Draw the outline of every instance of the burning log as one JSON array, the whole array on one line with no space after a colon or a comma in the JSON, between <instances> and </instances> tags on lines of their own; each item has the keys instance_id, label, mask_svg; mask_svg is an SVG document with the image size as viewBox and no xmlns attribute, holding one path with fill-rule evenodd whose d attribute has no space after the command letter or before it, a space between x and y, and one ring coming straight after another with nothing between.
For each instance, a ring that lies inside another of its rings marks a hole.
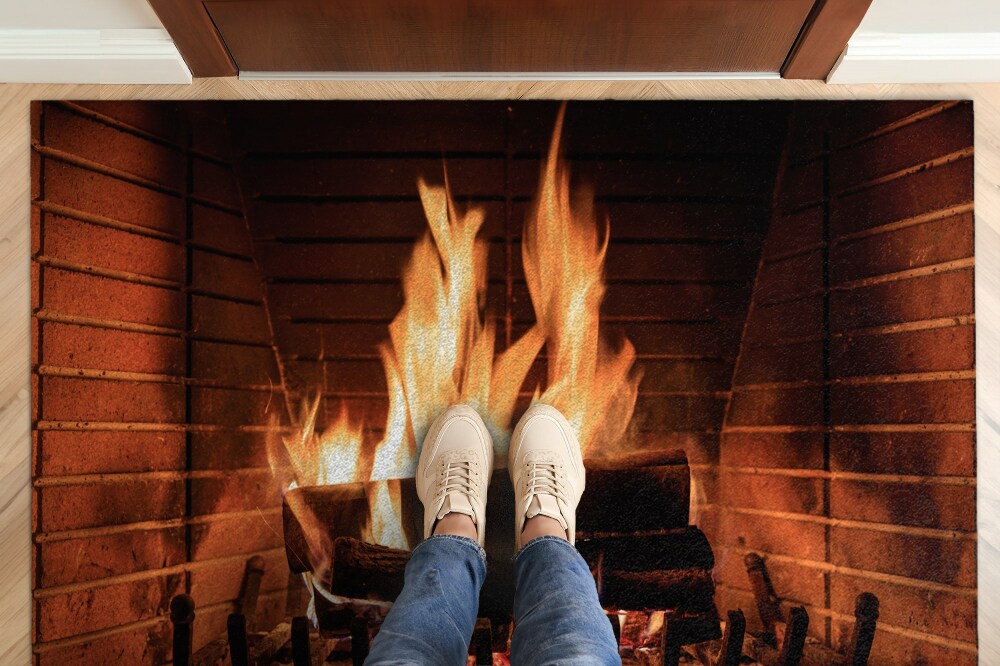
<instances>
[{"instance_id":1,"label":"burning log","mask_svg":"<svg viewBox=\"0 0 1000 666\"><path fill-rule=\"evenodd\" d=\"M686 528L689 521L690 489L690 471L684 450L639 452L611 459L588 460L586 488L577 510L577 530L579 534L623 533ZM615 498L628 497L627 507Z\"/></svg>"},{"instance_id":2,"label":"burning log","mask_svg":"<svg viewBox=\"0 0 1000 666\"><path fill-rule=\"evenodd\" d=\"M410 552L368 543L353 538L339 537L334 540L331 568L330 585L331 592L339 596L359 599L394 600L402 590L405 566L409 560Z\"/></svg>"},{"instance_id":3,"label":"burning log","mask_svg":"<svg viewBox=\"0 0 1000 666\"><path fill-rule=\"evenodd\" d=\"M588 461L587 487L577 511L577 527L579 536L685 528L688 520L690 487L689 469L683 451L638 453L611 461ZM319 546L327 548L335 537L343 536L364 539L369 524L370 506L368 501L377 481L346 484L298 487L288 491L283 498L283 521L286 555L291 570L296 573L313 571L318 554L309 552ZM486 549L493 565L507 562L513 554L510 535L513 531L513 490L506 470L497 470L491 480L487 516L493 538L488 537ZM402 527L412 546L418 542L422 533L422 507L417 496L413 478L388 481L398 490L402 512ZM623 493L630 497L628 513L622 514L621 503L614 500Z\"/></svg>"},{"instance_id":4,"label":"burning log","mask_svg":"<svg viewBox=\"0 0 1000 666\"><path fill-rule=\"evenodd\" d=\"M675 570L658 570L642 572L633 572L611 569L605 566L599 570L599 595L603 606L610 609L652 610L675 609L688 613L709 612L714 609L713 597L714 587L710 570L694 568Z\"/></svg>"},{"instance_id":5,"label":"burning log","mask_svg":"<svg viewBox=\"0 0 1000 666\"><path fill-rule=\"evenodd\" d=\"M696 568L709 570L714 567L714 555L707 539L701 530L693 526L685 526L685 528L669 530L662 533L644 536L623 535L596 537L578 537L577 548L589 564L601 560L604 566L623 571L643 571L689 569Z\"/></svg>"},{"instance_id":6,"label":"burning log","mask_svg":"<svg viewBox=\"0 0 1000 666\"><path fill-rule=\"evenodd\" d=\"M320 634L329 638L336 638L349 634L351 625L355 618L363 618L368 624L377 625L382 622L389 609L389 604L372 601L349 599L329 598L324 594L316 594L314 598L315 602L315 610Z\"/></svg>"},{"instance_id":7,"label":"burning log","mask_svg":"<svg viewBox=\"0 0 1000 666\"><path fill-rule=\"evenodd\" d=\"M311 550L326 545L317 540L317 535L327 535L333 527L338 535L362 538L368 526L369 507L364 485L360 483L322 486L305 486L288 491L283 497L283 522L286 556L292 573L302 573L313 570L316 556Z\"/></svg>"},{"instance_id":8,"label":"burning log","mask_svg":"<svg viewBox=\"0 0 1000 666\"><path fill-rule=\"evenodd\" d=\"M191 666L192 662L193 637L192 626L195 616L195 607L193 598L186 594L181 594L172 598L170 606L170 618L173 625L173 662L178 666Z\"/></svg>"},{"instance_id":9,"label":"burning log","mask_svg":"<svg viewBox=\"0 0 1000 666\"><path fill-rule=\"evenodd\" d=\"M268 632L256 632L248 636L250 643L248 657L250 666L269 666L274 656L291 640L291 626L289 622L281 622Z\"/></svg>"}]
</instances>

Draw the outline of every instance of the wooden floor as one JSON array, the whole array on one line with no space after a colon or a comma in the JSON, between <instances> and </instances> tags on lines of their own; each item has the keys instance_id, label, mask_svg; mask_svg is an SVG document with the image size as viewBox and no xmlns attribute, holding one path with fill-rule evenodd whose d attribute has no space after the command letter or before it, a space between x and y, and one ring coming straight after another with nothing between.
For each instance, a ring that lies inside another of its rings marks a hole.
<instances>
[{"instance_id":1,"label":"wooden floor","mask_svg":"<svg viewBox=\"0 0 1000 666\"><path fill-rule=\"evenodd\" d=\"M218 79L199 81L189 86L133 86L5 85L0 88L0 342L0 622L0 664L30 664L31 595L30 590L30 348L29 101L33 99L407 99L429 98L480 99L805 99L973 99L975 103L976 255L978 370L978 447L979 587L988 591L1000 585L1000 378L1000 362L988 352L1000 346L1000 116L1000 86L831 86L807 81L545 82L308 82L267 82ZM979 635L981 664L1000 663L1000 595L980 595Z\"/></svg>"}]
</instances>

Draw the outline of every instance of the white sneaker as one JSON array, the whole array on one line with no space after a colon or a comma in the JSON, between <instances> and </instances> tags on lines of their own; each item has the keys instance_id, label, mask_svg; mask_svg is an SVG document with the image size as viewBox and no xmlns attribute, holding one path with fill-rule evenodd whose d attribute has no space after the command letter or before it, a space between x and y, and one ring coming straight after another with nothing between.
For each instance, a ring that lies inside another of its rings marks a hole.
<instances>
[{"instance_id":1,"label":"white sneaker","mask_svg":"<svg viewBox=\"0 0 1000 666\"><path fill-rule=\"evenodd\" d=\"M424 440L419 459L416 476L416 489L424 508L424 539L432 534L435 523L449 513L462 513L470 516L476 524L479 544L484 546L485 532L485 510L487 491L493 467L493 443L486 426L476 411L467 405L458 404L450 407L433 422Z\"/></svg>"},{"instance_id":2,"label":"white sneaker","mask_svg":"<svg viewBox=\"0 0 1000 666\"><path fill-rule=\"evenodd\" d=\"M558 521L566 531L571 544L575 544L576 509L585 486L585 470L579 443L572 427L561 413L553 407L545 404L535 404L528 409L515 428L509 448L509 469L515 493L515 536L518 550L521 546L521 533L526 519L539 515L547 516Z\"/></svg>"}]
</instances>

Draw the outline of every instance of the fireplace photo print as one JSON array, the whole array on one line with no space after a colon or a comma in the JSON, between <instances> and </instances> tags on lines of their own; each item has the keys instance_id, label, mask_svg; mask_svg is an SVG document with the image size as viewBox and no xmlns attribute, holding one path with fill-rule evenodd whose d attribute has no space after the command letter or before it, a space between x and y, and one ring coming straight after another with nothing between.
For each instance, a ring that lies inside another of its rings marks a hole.
<instances>
[{"instance_id":1,"label":"fireplace photo print","mask_svg":"<svg viewBox=\"0 0 1000 666\"><path fill-rule=\"evenodd\" d=\"M577 436L588 473L576 516L575 546L588 565L624 665L976 664L977 654L973 105L966 101L172 102L79 100L32 103L33 639L35 664L362 664L403 585L405 567L424 534L424 509L417 493L417 460L431 424L451 404L474 407L493 439L495 461L486 508L486 573L468 664L510 664L514 598L515 514L507 454L515 424L533 403L557 407Z\"/></svg>"}]
</instances>

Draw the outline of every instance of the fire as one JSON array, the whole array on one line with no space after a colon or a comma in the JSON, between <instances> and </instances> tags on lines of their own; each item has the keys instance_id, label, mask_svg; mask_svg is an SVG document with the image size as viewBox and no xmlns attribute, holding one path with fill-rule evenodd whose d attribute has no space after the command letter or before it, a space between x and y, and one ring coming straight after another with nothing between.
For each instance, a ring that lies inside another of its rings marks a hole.
<instances>
[{"instance_id":1,"label":"fire","mask_svg":"<svg viewBox=\"0 0 1000 666\"><path fill-rule=\"evenodd\" d=\"M381 349L389 386L405 398L406 427L391 434L397 440L384 442L396 453L397 466L392 475L413 476L418 447L435 416L452 404L462 401L480 409L500 447L506 442L505 429L510 421L519 389L543 341L536 327L494 360L495 325L491 316L484 317L481 306L486 296L488 243L476 237L484 221L483 209L458 210L447 187L433 187L420 180L417 185L431 232L418 241L402 276L404 305L389 327L390 342Z\"/></svg>"},{"instance_id":2,"label":"fire","mask_svg":"<svg viewBox=\"0 0 1000 666\"><path fill-rule=\"evenodd\" d=\"M538 324L546 338L548 369L548 387L538 400L559 408L577 430L585 457L608 455L612 445L621 442L634 410L641 373L633 369L636 354L633 345L626 339L619 350L613 350L602 334L599 323L600 306L605 293L604 262L609 236L609 223L605 221L600 234L591 194L586 191L571 192L569 169L558 153L565 109L564 105L558 116L548 156L542 170L541 186L534 209L525 225L522 249L524 269Z\"/></svg>"},{"instance_id":3,"label":"fire","mask_svg":"<svg viewBox=\"0 0 1000 666\"><path fill-rule=\"evenodd\" d=\"M523 248L525 272L538 323L501 354L495 354L495 324L491 313L485 311L488 242L477 237L485 219L482 208L459 209L450 193L446 176L443 187L430 185L421 179L417 184L429 230L416 244L402 272L404 304L388 328L389 339L379 347L390 401L383 439L375 447L363 446L363 428L352 423L346 408L322 434L315 433L319 398L304 406L293 435L284 439L284 453L290 460L294 479L282 486L369 481L370 539L379 544L408 548L402 527L399 486L390 480L414 476L419 444L433 419L450 404L463 401L478 408L493 435L498 465L504 464L515 404L527 373L543 346L547 347L548 373L546 389L536 389L536 399L558 406L579 431L586 455L606 452L623 437L634 407L640 374L632 369L636 353L628 341L613 351L599 328L599 312L605 289L603 275L608 238L607 221L599 234L591 196L584 192L571 197L568 170L558 154L563 115L560 110L535 209L525 225Z\"/></svg>"},{"instance_id":4,"label":"fire","mask_svg":"<svg viewBox=\"0 0 1000 666\"><path fill-rule=\"evenodd\" d=\"M358 480L363 460L361 455L363 428L359 425L351 423L346 407L342 405L338 419L320 435L316 433L316 422L322 396L317 395L310 403L303 404L298 430L292 435L284 439L284 445L294 469L294 480L297 485L324 485L348 483Z\"/></svg>"}]
</instances>

